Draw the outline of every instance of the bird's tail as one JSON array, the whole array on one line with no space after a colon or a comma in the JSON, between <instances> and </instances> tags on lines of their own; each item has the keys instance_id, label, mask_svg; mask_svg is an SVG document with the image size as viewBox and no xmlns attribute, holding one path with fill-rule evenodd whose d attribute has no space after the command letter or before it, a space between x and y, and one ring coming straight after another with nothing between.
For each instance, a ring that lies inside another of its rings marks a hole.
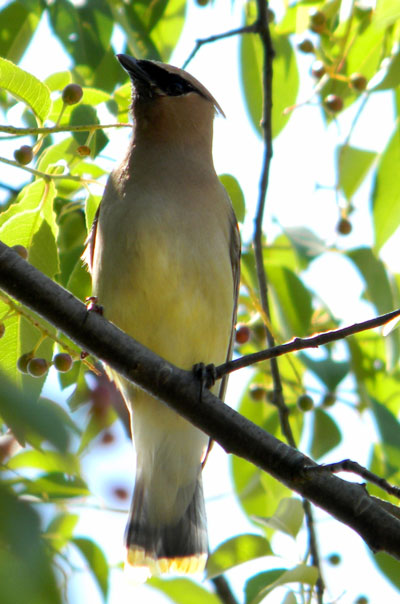
<instances>
[{"instance_id":1,"label":"bird's tail","mask_svg":"<svg viewBox=\"0 0 400 604\"><path fill-rule=\"evenodd\" d=\"M133 499L126 531L127 564L131 571L135 569L145 573L144 580L149 576L163 573L174 572L186 574L199 572L203 571L206 562L208 546L206 517L202 483L201 468L199 472L195 483L177 490L175 510L180 508L179 512L163 518L154 508L160 509L160 501L154 506L154 491L138 474L136 481ZM186 502L182 510L181 503Z\"/></svg>"}]
</instances>

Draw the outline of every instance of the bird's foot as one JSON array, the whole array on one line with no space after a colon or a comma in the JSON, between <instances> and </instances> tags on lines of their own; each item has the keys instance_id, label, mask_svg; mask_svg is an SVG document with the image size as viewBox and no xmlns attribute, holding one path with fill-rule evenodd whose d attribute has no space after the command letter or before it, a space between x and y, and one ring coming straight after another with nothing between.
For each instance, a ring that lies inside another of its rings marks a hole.
<instances>
[{"instance_id":1,"label":"bird's foot","mask_svg":"<svg viewBox=\"0 0 400 604\"><path fill-rule=\"evenodd\" d=\"M193 371L196 377L201 381L202 387L209 389L214 385L217 378L216 369L215 364L210 364L206 365L203 363L198 363L193 366Z\"/></svg>"},{"instance_id":2,"label":"bird's foot","mask_svg":"<svg viewBox=\"0 0 400 604\"><path fill-rule=\"evenodd\" d=\"M98 300L96 296L90 296L85 299L85 303L88 311L93 312L95 312L101 315L103 315L103 306L97 304Z\"/></svg>"}]
</instances>

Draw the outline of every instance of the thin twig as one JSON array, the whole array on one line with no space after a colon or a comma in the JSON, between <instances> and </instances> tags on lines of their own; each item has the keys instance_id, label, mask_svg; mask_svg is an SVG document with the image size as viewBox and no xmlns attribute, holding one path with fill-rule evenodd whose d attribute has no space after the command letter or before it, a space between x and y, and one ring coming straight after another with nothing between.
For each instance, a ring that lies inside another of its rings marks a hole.
<instances>
[{"instance_id":1,"label":"thin twig","mask_svg":"<svg viewBox=\"0 0 400 604\"><path fill-rule=\"evenodd\" d=\"M318 348L319 346L343 339L349 336L385 325L395 318L400 316L400 308L383 315L380 315L371 319L335 330L326 331L307 338L296 338L286 343L261 351L247 355L235 360L217 366L215 370L216 380L227 374L242 368L250 366L258 362L275 358L279 356L309 348Z\"/></svg>"},{"instance_id":2,"label":"thin twig","mask_svg":"<svg viewBox=\"0 0 400 604\"><path fill-rule=\"evenodd\" d=\"M227 581L223 575L219 576L215 577L211 580L214 585L216 593L223 604L239 604L233 594Z\"/></svg>"},{"instance_id":3,"label":"thin twig","mask_svg":"<svg viewBox=\"0 0 400 604\"><path fill-rule=\"evenodd\" d=\"M71 180L84 183L89 183L98 185L103 186L103 184L98 181L94 179L85 179L78 175L74 175L70 173L56 174L47 173L21 164L13 160L7 159L9 158L0 157L0 162L1 162L26 171L39 178L42 178L48 182L52 180Z\"/></svg>"},{"instance_id":4,"label":"thin twig","mask_svg":"<svg viewBox=\"0 0 400 604\"><path fill-rule=\"evenodd\" d=\"M270 321L270 312L268 296L267 275L264 265L263 252L263 235L262 228L269 178L270 166L273 154L272 141L272 98L273 64L274 52L268 22L268 3L263 0L257 0L258 18L258 31L262 44L264 56L263 82L264 98L263 114L264 152L263 166L261 175L259 199L258 200L253 241L256 263L256 269L259 286L261 304L266 315ZM274 356L270 362L273 385L273 403L277 406L282 431L290 446L297 447L289 421L289 411L284 399L281 379L277 360ZM303 503L309 537L311 560L312 564L317 567L319 576L316 585L318 603L322 604L324 587L319 561L318 549L311 506L304 498ZM274 347L275 343L273 335L267 325L265 325L268 347Z\"/></svg>"},{"instance_id":5,"label":"thin twig","mask_svg":"<svg viewBox=\"0 0 400 604\"><path fill-rule=\"evenodd\" d=\"M17 137L22 136L40 134L51 134L53 133L75 131L75 132L105 129L109 128L132 127L131 124L125 123L117 123L113 124L101 124L79 125L73 125L69 124L65 125L58 125L51 127L36 127L32 128L22 127L16 127L4 125L0 125L0 132L4 132ZM4 140L9 137L0 137L0 141Z\"/></svg>"},{"instance_id":6,"label":"thin twig","mask_svg":"<svg viewBox=\"0 0 400 604\"><path fill-rule=\"evenodd\" d=\"M356 462L349 459L346 459L339 462L314 466L307 466L302 469L306 472L327 471L333 473L346 472L350 472L358 475L369 482L376 485L389 494L394 496L400 499L400 488L391 484L383 478L380 477Z\"/></svg>"},{"instance_id":7,"label":"thin twig","mask_svg":"<svg viewBox=\"0 0 400 604\"><path fill-rule=\"evenodd\" d=\"M186 60L183 65L184 70L197 53L200 48L205 44L211 43L217 41L236 35L251 33L256 33L258 26L257 21L256 23L238 28L220 34L216 34L203 39L197 39L194 48Z\"/></svg>"}]
</instances>

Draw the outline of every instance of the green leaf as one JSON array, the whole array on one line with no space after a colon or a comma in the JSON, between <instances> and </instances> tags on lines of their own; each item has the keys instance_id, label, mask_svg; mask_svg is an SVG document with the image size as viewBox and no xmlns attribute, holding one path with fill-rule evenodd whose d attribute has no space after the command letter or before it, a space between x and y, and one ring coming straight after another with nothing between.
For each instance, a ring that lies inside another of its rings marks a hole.
<instances>
[{"instance_id":1,"label":"green leaf","mask_svg":"<svg viewBox=\"0 0 400 604\"><path fill-rule=\"evenodd\" d=\"M347 252L348 257L353 261L363 277L366 285L366 296L374 305L379 313L384 314L394 309L393 297L388 276L383 262L376 257L370 248L358 248Z\"/></svg>"},{"instance_id":2,"label":"green leaf","mask_svg":"<svg viewBox=\"0 0 400 604\"><path fill-rule=\"evenodd\" d=\"M87 66L89 70L88 75L92 74L99 65L110 44L113 27L113 20L109 5L105 0L88 0L84 4L75 6L66 0L58 0L48 7L51 25L56 35L78 66Z\"/></svg>"},{"instance_id":3,"label":"green leaf","mask_svg":"<svg viewBox=\"0 0 400 604\"><path fill-rule=\"evenodd\" d=\"M257 604L277 587L289 583L297 583L314 586L318 578L318 572L317 568L301 564L291 569L277 569L261 573L253 577L246 582L245 588L246 604Z\"/></svg>"},{"instance_id":4,"label":"green leaf","mask_svg":"<svg viewBox=\"0 0 400 604\"><path fill-rule=\"evenodd\" d=\"M337 148L336 158L338 177L338 182L339 186L347 200L350 200L361 184L366 176L377 154L376 152L369 151L348 146L349 145L342 145Z\"/></svg>"},{"instance_id":5,"label":"green leaf","mask_svg":"<svg viewBox=\"0 0 400 604\"><path fill-rule=\"evenodd\" d=\"M55 501L62 499L86 496L91 494L85 482L80 477L74 476L70 476L57 472L52 472L42 475L34 480L22 479L25 486L24 494L31 494L40 498L44 501Z\"/></svg>"},{"instance_id":6,"label":"green leaf","mask_svg":"<svg viewBox=\"0 0 400 604\"><path fill-rule=\"evenodd\" d=\"M317 408L314 412L314 418L312 434L311 454L314 459L318 459L330 451L340 443L342 439L341 433L335 421L324 410Z\"/></svg>"},{"instance_id":7,"label":"green leaf","mask_svg":"<svg viewBox=\"0 0 400 604\"><path fill-rule=\"evenodd\" d=\"M68 443L68 435L64 424L61 420L59 416L49 404L43 401L35 401L29 392L24 393L7 379L4 375L1 375L0 404L0 414L20 442L23 442L25 438L34 445L37 444L37 439L41 440L45 440L52 444L60 451L66 451Z\"/></svg>"},{"instance_id":8,"label":"green leaf","mask_svg":"<svg viewBox=\"0 0 400 604\"><path fill-rule=\"evenodd\" d=\"M51 105L50 92L47 86L41 82L35 77L27 72L18 67L11 62L5 59L0 57L0 88L3 88L30 107L41 124L47 118Z\"/></svg>"},{"instance_id":9,"label":"green leaf","mask_svg":"<svg viewBox=\"0 0 400 604\"><path fill-rule=\"evenodd\" d=\"M269 518L261 517L257 517L257 521L264 526L283 532L294 538L296 537L303 523L304 513L303 507L301 501L295 498L283 498L279 503L278 507L274 515Z\"/></svg>"},{"instance_id":10,"label":"green leaf","mask_svg":"<svg viewBox=\"0 0 400 604\"><path fill-rule=\"evenodd\" d=\"M350 366L347 361L334 361L332 358L328 357L322 360L314 360L304 353L299 353L299 357L306 367L316 375L327 388L329 392L333 392L344 378L349 372Z\"/></svg>"},{"instance_id":11,"label":"green leaf","mask_svg":"<svg viewBox=\"0 0 400 604\"><path fill-rule=\"evenodd\" d=\"M284 331L285 337L291 337L296 336L301 337L309 334L310 323L312 315L312 301L311 294L294 272L285 267L271 266L267 268L267 274L276 303L277 312L280 318L280 324Z\"/></svg>"},{"instance_id":12,"label":"green leaf","mask_svg":"<svg viewBox=\"0 0 400 604\"><path fill-rule=\"evenodd\" d=\"M64 472L68 474L79 473L79 463L77 457L70 453L61 454L57 452L48 450L45 451L32 450L28 451L23 451L10 458L6 466L11 469L28 468L35 468L50 472Z\"/></svg>"},{"instance_id":13,"label":"green leaf","mask_svg":"<svg viewBox=\"0 0 400 604\"><path fill-rule=\"evenodd\" d=\"M0 485L0 570L1 600L2 604L13 604L25 602L31 604L61 604L61 600L51 566L51 559L40 535L40 520L39 516L28 503L17 498L15 494L5 489L3 485Z\"/></svg>"},{"instance_id":14,"label":"green leaf","mask_svg":"<svg viewBox=\"0 0 400 604\"><path fill-rule=\"evenodd\" d=\"M245 201L243 192L236 178L229 174L223 174L218 177L225 188L232 202L236 217L239 223L243 223L245 218Z\"/></svg>"},{"instance_id":15,"label":"green leaf","mask_svg":"<svg viewBox=\"0 0 400 604\"><path fill-rule=\"evenodd\" d=\"M388 554L384 552L380 552L374 555L369 550L372 557L375 563L380 570L384 575L392 584L397 590L400 590L400 562Z\"/></svg>"},{"instance_id":16,"label":"green leaf","mask_svg":"<svg viewBox=\"0 0 400 604\"><path fill-rule=\"evenodd\" d=\"M78 451L79 456L90 444L97 435L103 430L111 426L115 422L118 417L114 409L109 405L104 411L100 418L95 414L91 414L90 419L82 435L81 440Z\"/></svg>"},{"instance_id":17,"label":"green leaf","mask_svg":"<svg viewBox=\"0 0 400 604\"><path fill-rule=\"evenodd\" d=\"M311 261L326 251L327 251L327 246L318 236L306 227L289 227L284 229L284 232L295 250L302 268L306 268Z\"/></svg>"},{"instance_id":18,"label":"green leaf","mask_svg":"<svg viewBox=\"0 0 400 604\"><path fill-rule=\"evenodd\" d=\"M379 84L378 84L372 88L373 91L386 90L396 88L400 83L400 52L397 52L391 59L389 63L382 71L382 78ZM377 76L381 74L378 72Z\"/></svg>"},{"instance_id":19,"label":"green leaf","mask_svg":"<svg viewBox=\"0 0 400 604\"><path fill-rule=\"evenodd\" d=\"M129 47L133 54L145 59L168 61L180 36L184 23L186 4L186 0L155 0L151 3L142 0L137 2L126 4L124 8L124 12L120 11L115 16L120 22L127 34Z\"/></svg>"},{"instance_id":20,"label":"green leaf","mask_svg":"<svg viewBox=\"0 0 400 604\"><path fill-rule=\"evenodd\" d=\"M397 176L398 168L400 164L400 127L398 126L394 132L386 148L381 156L378 164L372 197L372 209L375 234L375 247L378 252L384 244L396 230L400 222L400 180Z\"/></svg>"},{"instance_id":21,"label":"green leaf","mask_svg":"<svg viewBox=\"0 0 400 604\"><path fill-rule=\"evenodd\" d=\"M60 552L70 540L75 528L79 520L79 514L60 513L52 519L44 534L45 538L51 540L51 546Z\"/></svg>"},{"instance_id":22,"label":"green leaf","mask_svg":"<svg viewBox=\"0 0 400 604\"><path fill-rule=\"evenodd\" d=\"M101 548L94 541L87 538L77 537L70 540L78 549L87 562L105 601L107 599L109 587L109 569L107 560Z\"/></svg>"},{"instance_id":23,"label":"green leaf","mask_svg":"<svg viewBox=\"0 0 400 604\"><path fill-rule=\"evenodd\" d=\"M219 597L215 594L208 591L203 587L191 580L186 578L168 579L162 579L155 577L153 577L147 581L147 585L160 591L166 595L175 604L221 604Z\"/></svg>"},{"instance_id":24,"label":"green leaf","mask_svg":"<svg viewBox=\"0 0 400 604\"><path fill-rule=\"evenodd\" d=\"M251 521L254 516L274 515L276 507L276 502L285 497L291 495L291 491L281 483L249 462L233 455L230 460L233 483L237 499L242 508ZM271 405L262 405L252 400L246 388L239 405L238 411L247 418L279 438L280 434L279 420L276 409ZM263 374L255 374L254 382L262 381Z\"/></svg>"},{"instance_id":25,"label":"green leaf","mask_svg":"<svg viewBox=\"0 0 400 604\"><path fill-rule=\"evenodd\" d=\"M272 550L268 540L258 535L250 534L245 534L231 538L220 545L208 558L206 570L208 579L221 575L226 571L236 566L248 561L265 556L272 555Z\"/></svg>"},{"instance_id":26,"label":"green leaf","mask_svg":"<svg viewBox=\"0 0 400 604\"><path fill-rule=\"evenodd\" d=\"M61 72L57 72L50 75L44 80L44 82L52 92L62 90L66 86L72 81L72 76L70 71L63 71Z\"/></svg>"},{"instance_id":27,"label":"green leaf","mask_svg":"<svg viewBox=\"0 0 400 604\"><path fill-rule=\"evenodd\" d=\"M388 445L396 448L400 448L400 425L397 419L389 409L373 398L371 398L371 406L374 417L376 421L379 432L384 445Z\"/></svg>"},{"instance_id":28,"label":"green leaf","mask_svg":"<svg viewBox=\"0 0 400 604\"><path fill-rule=\"evenodd\" d=\"M275 53L273 66L274 72L272 87L272 136L276 137L287 124L292 112L284 111L295 104L299 87L299 76L296 62L296 58L287 35L272 35L272 42ZM264 71L263 60L263 47L258 35L245 35L240 38L240 75L245 98L246 106L252 125L259 134L263 134L261 125L263 109L263 75ZM252 17L248 16L245 24L251 23ZM250 10L252 6L254 13L254 3L250 3ZM249 2L245 10L249 12Z\"/></svg>"},{"instance_id":29,"label":"green leaf","mask_svg":"<svg viewBox=\"0 0 400 604\"><path fill-rule=\"evenodd\" d=\"M22 2L10 2L0 13L1 32L0 37L0 56L5 58L15 63L19 62L28 46L37 27L42 13L42 8L39 2L33 3L26 7Z\"/></svg>"},{"instance_id":30,"label":"green leaf","mask_svg":"<svg viewBox=\"0 0 400 604\"><path fill-rule=\"evenodd\" d=\"M365 296L375 307L379 314L383 314L391 311L397 306L392 287L385 266L381 260L378 260L370 248L361 248L347 252L348 256L355 264L362 275L366 284ZM386 364L389 370L393 369L397 362L400 352L400 332L394 331L385 338L386 359Z\"/></svg>"}]
</instances>

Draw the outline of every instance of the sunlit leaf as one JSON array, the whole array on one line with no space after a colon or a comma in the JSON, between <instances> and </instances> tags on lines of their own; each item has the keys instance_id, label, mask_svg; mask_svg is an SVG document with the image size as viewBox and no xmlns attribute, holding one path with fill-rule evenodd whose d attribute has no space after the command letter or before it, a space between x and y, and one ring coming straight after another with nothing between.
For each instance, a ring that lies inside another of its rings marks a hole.
<instances>
[{"instance_id":1,"label":"sunlit leaf","mask_svg":"<svg viewBox=\"0 0 400 604\"><path fill-rule=\"evenodd\" d=\"M245 562L261 557L271 555L272 551L269 543L265 538L258 535L250 534L244 534L230 539L221 544L209 557L207 563L207 578L211 578L217 576L234 567Z\"/></svg>"},{"instance_id":2,"label":"sunlit leaf","mask_svg":"<svg viewBox=\"0 0 400 604\"><path fill-rule=\"evenodd\" d=\"M220 180L224 186L227 191L232 203L235 213L238 222L243 223L245 216L245 201L243 192L236 178L229 174L223 174L219 176Z\"/></svg>"},{"instance_id":3,"label":"sunlit leaf","mask_svg":"<svg viewBox=\"0 0 400 604\"><path fill-rule=\"evenodd\" d=\"M318 572L317 568L301 564L291 569L277 569L261 573L250 579L246 582L245 589L245 604L257 604L271 592L276 587L290 583L299 583L307 585L314 586L318 578Z\"/></svg>"},{"instance_id":4,"label":"sunlit leaf","mask_svg":"<svg viewBox=\"0 0 400 604\"><path fill-rule=\"evenodd\" d=\"M304 512L302 504L300 500L293 498L284 498L279 502L279 506L273 516L269 518L261 517L257 517L257 521L264 526L268 526L274 529L285 533L295 538L297 535L302 525L304 516Z\"/></svg>"},{"instance_id":5,"label":"sunlit leaf","mask_svg":"<svg viewBox=\"0 0 400 604\"><path fill-rule=\"evenodd\" d=\"M165 579L161 579L157 577L153 577L147 581L147 585L165 594L170 600L176 604L221 604L220 598L214 593L212 593L197 583L187 578Z\"/></svg>"},{"instance_id":6,"label":"sunlit leaf","mask_svg":"<svg viewBox=\"0 0 400 604\"><path fill-rule=\"evenodd\" d=\"M338 147L337 152L337 159L338 183L347 200L350 200L363 181L378 153L369 151L348 146L344 145Z\"/></svg>"},{"instance_id":7,"label":"sunlit leaf","mask_svg":"<svg viewBox=\"0 0 400 604\"><path fill-rule=\"evenodd\" d=\"M299 78L295 55L287 35L272 35L272 43L275 53L273 65L274 73L272 85L272 136L276 137L287 124L292 112L285 110L295 105L299 86ZM253 35L243 35L240 39L240 74L247 110L253 126L258 133L262 135L263 100L264 54L263 47L259 36ZM254 20L255 8L255 3L247 3L246 8L247 15L246 25Z\"/></svg>"},{"instance_id":8,"label":"sunlit leaf","mask_svg":"<svg viewBox=\"0 0 400 604\"><path fill-rule=\"evenodd\" d=\"M78 514L60 513L51 520L44 534L44 538L51 540L52 547L60 551L64 548L66 544L70 541L75 528L79 520Z\"/></svg>"},{"instance_id":9,"label":"sunlit leaf","mask_svg":"<svg viewBox=\"0 0 400 604\"><path fill-rule=\"evenodd\" d=\"M378 163L375 182L372 197L372 209L375 234L375 245L378 252L384 244L396 230L400 222L400 179L397 178L397 171L400 164L400 129L398 126L392 136Z\"/></svg>"},{"instance_id":10,"label":"sunlit leaf","mask_svg":"<svg viewBox=\"0 0 400 604\"><path fill-rule=\"evenodd\" d=\"M35 77L29 73L16 66L12 62L0 57L0 88L3 88L30 107L41 123L47 118L51 105L50 92L47 86Z\"/></svg>"},{"instance_id":11,"label":"sunlit leaf","mask_svg":"<svg viewBox=\"0 0 400 604\"><path fill-rule=\"evenodd\" d=\"M31 450L29 451L23 451L11 457L7 464L8 467L12 469L25 468L35 468L50 472L63 472L71 474L79 471L79 463L77 457L70 453L61 454L57 452L49 450L43 451Z\"/></svg>"},{"instance_id":12,"label":"sunlit leaf","mask_svg":"<svg viewBox=\"0 0 400 604\"><path fill-rule=\"evenodd\" d=\"M78 549L88 564L91 571L99 587L105 602L108 594L109 584L109 569L107 560L101 548L91 539L80 537L74 537L71 541Z\"/></svg>"},{"instance_id":13,"label":"sunlit leaf","mask_svg":"<svg viewBox=\"0 0 400 604\"><path fill-rule=\"evenodd\" d=\"M10 2L0 13L1 30L0 41L0 56L16 63L18 63L29 44L37 26L43 9L39 2L30 4L29 6L25 6L22 2Z\"/></svg>"},{"instance_id":14,"label":"sunlit leaf","mask_svg":"<svg viewBox=\"0 0 400 604\"><path fill-rule=\"evenodd\" d=\"M1 600L2 604L13 604L25 602L31 604L61 604L61 597L58 590L51 566L51 559L40 536L40 517L28 503L18 498L4 487L0 485L0 555L0 570Z\"/></svg>"},{"instance_id":15,"label":"sunlit leaf","mask_svg":"<svg viewBox=\"0 0 400 604\"><path fill-rule=\"evenodd\" d=\"M328 357L322 360L314 360L304 353L300 353L299 357L309 370L313 372L324 384L327 388L328 391L333 392L350 370L350 364L346 361L334 361L332 358Z\"/></svg>"},{"instance_id":16,"label":"sunlit leaf","mask_svg":"<svg viewBox=\"0 0 400 604\"><path fill-rule=\"evenodd\" d=\"M295 336L299 337L308 335L310 323L312 315L312 301L311 294L296 274L288 268L284 267L271 266L267 268L268 278L276 300L277 312L281 320L280 323L282 330L284 330L285 337L289 338Z\"/></svg>"},{"instance_id":17,"label":"sunlit leaf","mask_svg":"<svg viewBox=\"0 0 400 604\"><path fill-rule=\"evenodd\" d=\"M375 563L379 569L384 575L386 579L388 579L397 590L400 590L400 562L390 555L384 552L379 552L374 555L371 553L372 558Z\"/></svg>"},{"instance_id":18,"label":"sunlit leaf","mask_svg":"<svg viewBox=\"0 0 400 604\"><path fill-rule=\"evenodd\" d=\"M311 454L314 459L318 459L336 447L342 441L342 435L336 423L328 413L321 409L318 408L314 410L314 418L312 434Z\"/></svg>"},{"instance_id":19,"label":"sunlit leaf","mask_svg":"<svg viewBox=\"0 0 400 604\"><path fill-rule=\"evenodd\" d=\"M61 451L65 451L68 443L68 435L64 424L61 420L56 412L44 402L35 400L28 392L24 393L2 375L1 380L2 386L0 390L0 414L17 438L22 442L26 439L33 444L36 444L42 440L45 440L52 444Z\"/></svg>"}]
</instances>

